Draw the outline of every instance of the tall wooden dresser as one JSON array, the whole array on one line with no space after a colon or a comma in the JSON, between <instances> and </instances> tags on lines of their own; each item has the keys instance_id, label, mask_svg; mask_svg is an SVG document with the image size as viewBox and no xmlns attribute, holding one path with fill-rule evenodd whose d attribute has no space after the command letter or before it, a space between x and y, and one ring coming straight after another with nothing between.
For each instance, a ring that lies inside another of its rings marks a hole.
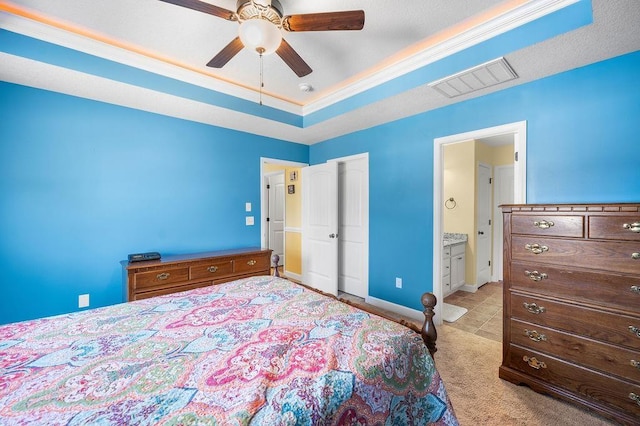
<instances>
[{"instance_id":1,"label":"tall wooden dresser","mask_svg":"<svg viewBox=\"0 0 640 426\"><path fill-rule=\"evenodd\" d=\"M517 384L526 384L536 391L549 394L579 404L624 424L640 425L640 204L596 204L588 205L503 205L504 229L504 317L503 362L498 372L501 378Z\"/></svg>"}]
</instances>

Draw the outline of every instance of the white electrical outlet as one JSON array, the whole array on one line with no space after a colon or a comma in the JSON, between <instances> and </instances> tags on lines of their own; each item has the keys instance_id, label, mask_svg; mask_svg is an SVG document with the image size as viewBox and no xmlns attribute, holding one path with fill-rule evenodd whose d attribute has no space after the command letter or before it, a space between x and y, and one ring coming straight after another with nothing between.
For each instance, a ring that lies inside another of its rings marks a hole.
<instances>
[{"instance_id":1,"label":"white electrical outlet","mask_svg":"<svg viewBox=\"0 0 640 426\"><path fill-rule=\"evenodd\" d=\"M396 288L402 288L402 278L396 277L395 282Z\"/></svg>"},{"instance_id":2,"label":"white electrical outlet","mask_svg":"<svg viewBox=\"0 0 640 426\"><path fill-rule=\"evenodd\" d=\"M89 298L89 294L83 294L78 296L78 306L79 308L83 308L88 307L90 303Z\"/></svg>"},{"instance_id":3,"label":"white electrical outlet","mask_svg":"<svg viewBox=\"0 0 640 426\"><path fill-rule=\"evenodd\" d=\"M249 226L254 225L254 217L252 216L247 216L246 219L246 225Z\"/></svg>"},{"instance_id":4,"label":"white electrical outlet","mask_svg":"<svg viewBox=\"0 0 640 426\"><path fill-rule=\"evenodd\" d=\"M245 211L247 212L251 212L252 208L252 204L250 202L246 202L248 203L245 203Z\"/></svg>"}]
</instances>

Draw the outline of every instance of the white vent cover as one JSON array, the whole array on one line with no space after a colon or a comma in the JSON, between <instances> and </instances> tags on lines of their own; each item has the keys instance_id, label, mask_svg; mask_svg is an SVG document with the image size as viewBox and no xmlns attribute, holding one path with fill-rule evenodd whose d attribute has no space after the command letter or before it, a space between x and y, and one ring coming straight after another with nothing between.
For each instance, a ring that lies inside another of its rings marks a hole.
<instances>
[{"instance_id":1,"label":"white vent cover","mask_svg":"<svg viewBox=\"0 0 640 426\"><path fill-rule=\"evenodd\" d=\"M451 98L489 87L511 80L516 79L517 75L502 56L496 59L433 82L427 85L434 88L447 97Z\"/></svg>"}]
</instances>

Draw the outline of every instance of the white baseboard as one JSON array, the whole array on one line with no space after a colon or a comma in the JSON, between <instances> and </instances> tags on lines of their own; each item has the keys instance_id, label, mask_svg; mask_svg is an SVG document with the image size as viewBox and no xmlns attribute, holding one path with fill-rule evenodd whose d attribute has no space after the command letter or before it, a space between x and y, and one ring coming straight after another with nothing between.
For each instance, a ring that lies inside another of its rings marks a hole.
<instances>
[{"instance_id":1,"label":"white baseboard","mask_svg":"<svg viewBox=\"0 0 640 426\"><path fill-rule=\"evenodd\" d=\"M282 274L283 276L291 278L298 281L302 282L302 277L300 274L294 273L285 269Z\"/></svg>"},{"instance_id":2,"label":"white baseboard","mask_svg":"<svg viewBox=\"0 0 640 426\"><path fill-rule=\"evenodd\" d=\"M472 293L475 293L478 289L479 288L475 285L466 284L462 286L458 289L460 290Z\"/></svg>"},{"instance_id":3,"label":"white baseboard","mask_svg":"<svg viewBox=\"0 0 640 426\"><path fill-rule=\"evenodd\" d=\"M374 297L368 296L365 298L365 302L374 306L402 315L406 316L420 322L420 323L424 322L424 315L422 311L417 310L400 305L380 299Z\"/></svg>"}]
</instances>

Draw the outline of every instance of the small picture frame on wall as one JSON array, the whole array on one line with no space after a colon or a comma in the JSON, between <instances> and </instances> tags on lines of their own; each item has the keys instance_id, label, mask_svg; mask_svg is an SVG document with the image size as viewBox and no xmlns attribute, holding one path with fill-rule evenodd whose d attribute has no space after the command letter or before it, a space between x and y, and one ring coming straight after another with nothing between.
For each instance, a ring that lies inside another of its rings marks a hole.
<instances>
[{"instance_id":1,"label":"small picture frame on wall","mask_svg":"<svg viewBox=\"0 0 640 426\"><path fill-rule=\"evenodd\" d=\"M288 185L288 194L295 194L295 185Z\"/></svg>"},{"instance_id":2,"label":"small picture frame on wall","mask_svg":"<svg viewBox=\"0 0 640 426\"><path fill-rule=\"evenodd\" d=\"M296 171L291 171L289 175L289 180L292 181L296 181L298 176L298 172Z\"/></svg>"}]
</instances>

